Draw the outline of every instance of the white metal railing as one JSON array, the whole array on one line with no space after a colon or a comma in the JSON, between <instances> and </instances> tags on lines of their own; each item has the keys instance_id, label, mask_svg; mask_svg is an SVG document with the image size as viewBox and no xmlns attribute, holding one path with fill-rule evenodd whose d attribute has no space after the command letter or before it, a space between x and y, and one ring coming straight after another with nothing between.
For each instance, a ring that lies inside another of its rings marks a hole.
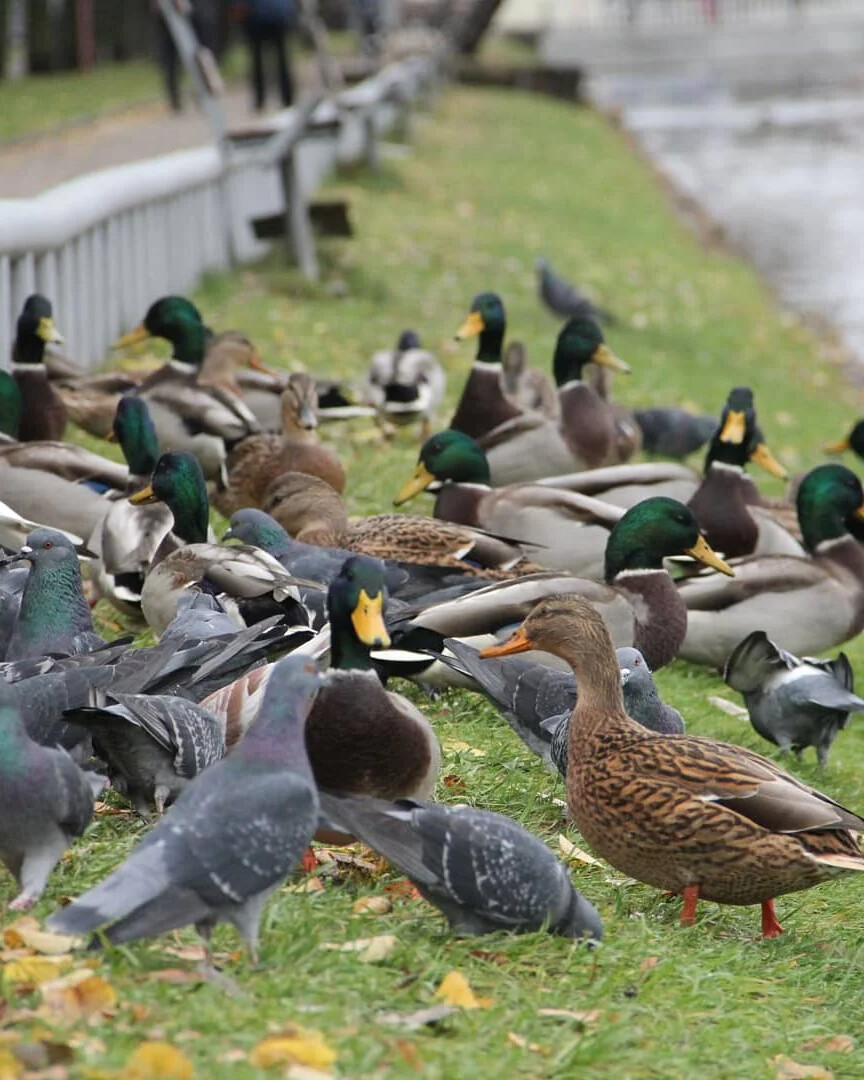
<instances>
[{"instance_id":1,"label":"white metal railing","mask_svg":"<svg viewBox=\"0 0 864 1080\"><path fill-rule=\"evenodd\" d=\"M547 20L554 25L573 25L608 28L625 25L637 27L693 27L713 25L762 24L783 23L795 18L831 19L840 18L864 19L864 2L860 0L552 0Z\"/></svg>"},{"instance_id":2,"label":"white metal railing","mask_svg":"<svg viewBox=\"0 0 864 1080\"><path fill-rule=\"evenodd\" d=\"M26 297L36 290L51 298L69 355L89 367L100 363L117 334L138 320L155 297L192 290L204 272L257 258L268 247L254 237L250 219L286 210L278 156L265 152L265 143L255 151L207 146L88 174L29 199L0 199L0 365L8 364L17 316ZM297 194L304 204L338 164L375 159L374 140L401 120L401 111L428 92L438 74L438 56L417 56L395 63L365 82L321 103L289 139ZM276 119L286 129L297 123L298 109L288 109ZM314 272L314 262L302 268Z\"/></svg>"}]
</instances>

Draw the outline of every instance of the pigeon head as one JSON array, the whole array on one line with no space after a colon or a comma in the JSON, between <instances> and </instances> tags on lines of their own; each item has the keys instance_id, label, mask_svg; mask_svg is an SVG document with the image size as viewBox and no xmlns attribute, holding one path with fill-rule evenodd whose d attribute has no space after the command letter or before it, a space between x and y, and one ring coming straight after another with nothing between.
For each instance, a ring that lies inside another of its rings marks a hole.
<instances>
[{"instance_id":1,"label":"pigeon head","mask_svg":"<svg viewBox=\"0 0 864 1080\"><path fill-rule=\"evenodd\" d=\"M630 374L630 367L616 356L605 343L603 334L597 322L590 318L577 316L569 319L559 333L553 357L553 371L556 382L559 387L569 382L582 379L584 367L591 362L613 370Z\"/></svg>"},{"instance_id":2,"label":"pigeon head","mask_svg":"<svg viewBox=\"0 0 864 1080\"><path fill-rule=\"evenodd\" d=\"M449 481L490 485L490 472L485 453L473 438L455 429L448 429L429 436L421 448L418 463L412 476L402 488L394 500L394 505L400 505L437 482Z\"/></svg>"},{"instance_id":3,"label":"pigeon head","mask_svg":"<svg viewBox=\"0 0 864 1080\"><path fill-rule=\"evenodd\" d=\"M370 650L388 648L390 640L384 621L384 611L386 596L383 565L379 560L365 556L353 556L347 560L331 583L328 592L328 610L331 629L331 658L333 667L344 669L371 669Z\"/></svg>"},{"instance_id":4,"label":"pigeon head","mask_svg":"<svg viewBox=\"0 0 864 1080\"><path fill-rule=\"evenodd\" d=\"M412 349L417 349L421 347L420 338L416 331L409 329L402 331L397 342L397 351L403 352Z\"/></svg>"},{"instance_id":5,"label":"pigeon head","mask_svg":"<svg viewBox=\"0 0 864 1080\"><path fill-rule=\"evenodd\" d=\"M805 547L812 553L824 542L844 537L850 530L850 526L859 528L864 521L864 494L860 480L852 471L841 465L829 464L817 467L807 474L799 488L796 501L799 522Z\"/></svg>"},{"instance_id":6,"label":"pigeon head","mask_svg":"<svg viewBox=\"0 0 864 1080\"><path fill-rule=\"evenodd\" d=\"M506 326L506 318L503 302L498 294L489 292L479 294L474 298L467 318L455 335L457 340L479 337L477 360L496 363L501 362L501 352Z\"/></svg>"},{"instance_id":7,"label":"pigeon head","mask_svg":"<svg viewBox=\"0 0 864 1080\"><path fill-rule=\"evenodd\" d=\"M698 522L690 509L679 501L666 497L659 496L645 499L627 511L614 527L607 542L605 558L605 578L610 584L620 572L627 570L661 569L664 557L687 554L701 562L731 576L733 572L723 560L719 558L701 535Z\"/></svg>"},{"instance_id":8,"label":"pigeon head","mask_svg":"<svg viewBox=\"0 0 864 1080\"><path fill-rule=\"evenodd\" d=\"M246 508L235 512L231 517L228 530L222 535L222 540L238 540L245 544L261 548L274 556L285 552L292 543L292 539L283 527L271 516L263 511L251 508Z\"/></svg>"},{"instance_id":9,"label":"pigeon head","mask_svg":"<svg viewBox=\"0 0 864 1080\"><path fill-rule=\"evenodd\" d=\"M13 348L13 363L42 363L45 345L49 343L62 343L63 339L53 323L53 312L51 302L42 294L32 294L25 302L17 321L15 342Z\"/></svg>"},{"instance_id":10,"label":"pigeon head","mask_svg":"<svg viewBox=\"0 0 864 1080\"><path fill-rule=\"evenodd\" d=\"M17 438L20 427L22 409L20 391L17 383L12 375L5 371L0 371L0 432L13 438Z\"/></svg>"},{"instance_id":11,"label":"pigeon head","mask_svg":"<svg viewBox=\"0 0 864 1080\"><path fill-rule=\"evenodd\" d=\"M64 533L48 528L39 528L28 534L26 545L20 549L14 561L29 560L34 566L47 567L72 566L78 574L77 552L74 544Z\"/></svg>"},{"instance_id":12,"label":"pigeon head","mask_svg":"<svg viewBox=\"0 0 864 1080\"><path fill-rule=\"evenodd\" d=\"M139 477L149 477L155 468L159 455L157 435L145 400L133 394L126 394L121 397L118 403L112 426L113 440L119 444L129 467L131 475Z\"/></svg>"},{"instance_id":13,"label":"pigeon head","mask_svg":"<svg viewBox=\"0 0 864 1080\"><path fill-rule=\"evenodd\" d=\"M154 302L148 310L141 324L118 340L113 347L123 348L145 340L150 337L160 337L172 343L174 357L184 363L198 366L202 362L209 333L198 310L192 302L182 296L165 296Z\"/></svg>"},{"instance_id":14,"label":"pigeon head","mask_svg":"<svg viewBox=\"0 0 864 1080\"><path fill-rule=\"evenodd\" d=\"M630 683L638 683L648 679L653 686L650 669L639 649L629 647L617 649L617 654L621 675L622 687Z\"/></svg>"},{"instance_id":15,"label":"pigeon head","mask_svg":"<svg viewBox=\"0 0 864 1080\"><path fill-rule=\"evenodd\" d=\"M187 543L207 543L209 516L209 500L202 469L197 456L186 452L168 451L160 457L152 474L149 486L130 497L130 502L138 504L162 501L168 506L174 518L174 533Z\"/></svg>"}]
</instances>

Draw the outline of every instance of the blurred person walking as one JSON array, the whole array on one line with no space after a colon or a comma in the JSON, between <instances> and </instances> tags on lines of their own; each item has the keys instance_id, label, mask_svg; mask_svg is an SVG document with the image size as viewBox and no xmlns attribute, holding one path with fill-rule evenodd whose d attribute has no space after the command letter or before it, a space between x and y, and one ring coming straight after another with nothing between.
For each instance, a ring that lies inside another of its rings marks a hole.
<instances>
[{"instance_id":1,"label":"blurred person walking","mask_svg":"<svg viewBox=\"0 0 864 1080\"><path fill-rule=\"evenodd\" d=\"M250 55L250 78L255 111L264 110L267 93L264 52L267 47L275 55L280 99L283 107L291 106L294 96L294 87L289 58L289 37L297 19L297 9L296 0L243 0L238 6L242 16L243 29L249 45Z\"/></svg>"},{"instance_id":2,"label":"blurred person walking","mask_svg":"<svg viewBox=\"0 0 864 1080\"><path fill-rule=\"evenodd\" d=\"M180 89L181 61L168 25L161 13L158 0L151 0L151 6L157 21L157 50L158 60L163 76L167 98L171 109L176 112L182 111L183 102ZM182 14L188 14L197 39L201 45L215 52L217 19L213 0L175 0L176 5Z\"/></svg>"}]
</instances>

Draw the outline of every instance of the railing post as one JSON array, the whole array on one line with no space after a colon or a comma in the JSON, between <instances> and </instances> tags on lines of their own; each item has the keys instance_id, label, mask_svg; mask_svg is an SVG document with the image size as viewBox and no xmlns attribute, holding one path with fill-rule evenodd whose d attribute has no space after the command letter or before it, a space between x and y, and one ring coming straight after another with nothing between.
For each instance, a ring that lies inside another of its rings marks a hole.
<instances>
[{"instance_id":1,"label":"railing post","mask_svg":"<svg viewBox=\"0 0 864 1080\"><path fill-rule=\"evenodd\" d=\"M293 260L304 275L311 280L318 280L320 273L313 232L298 167L296 144L287 151L280 164L280 173L283 192L289 252Z\"/></svg>"}]
</instances>

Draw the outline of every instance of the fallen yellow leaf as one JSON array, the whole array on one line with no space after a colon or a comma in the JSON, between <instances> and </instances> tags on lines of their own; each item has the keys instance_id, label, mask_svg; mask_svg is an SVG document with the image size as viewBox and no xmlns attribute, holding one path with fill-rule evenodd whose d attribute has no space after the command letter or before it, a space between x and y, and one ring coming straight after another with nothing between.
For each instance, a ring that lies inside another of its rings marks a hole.
<instances>
[{"instance_id":1,"label":"fallen yellow leaf","mask_svg":"<svg viewBox=\"0 0 864 1080\"><path fill-rule=\"evenodd\" d=\"M856 1043L854 1038L849 1035L841 1034L839 1035L826 1035L814 1038L801 1044L799 1049L806 1052L819 1049L830 1053L850 1053L855 1049Z\"/></svg>"},{"instance_id":2,"label":"fallen yellow leaf","mask_svg":"<svg viewBox=\"0 0 864 1080\"><path fill-rule=\"evenodd\" d=\"M391 954L398 940L392 933L368 938L363 938L341 944L333 943L324 943L321 947L338 951L357 953L357 957L361 962L368 963L381 961Z\"/></svg>"},{"instance_id":3,"label":"fallen yellow leaf","mask_svg":"<svg viewBox=\"0 0 864 1080\"><path fill-rule=\"evenodd\" d=\"M72 972L63 978L41 984L43 1007L52 1020L72 1022L110 1010L116 1003L116 994L108 982L88 969L80 969Z\"/></svg>"},{"instance_id":4,"label":"fallen yellow leaf","mask_svg":"<svg viewBox=\"0 0 864 1080\"><path fill-rule=\"evenodd\" d=\"M194 1070L191 1061L180 1051L169 1043L157 1041L142 1042L132 1053L126 1063L123 1073L124 1080L192 1080Z\"/></svg>"},{"instance_id":5,"label":"fallen yellow leaf","mask_svg":"<svg viewBox=\"0 0 864 1080\"><path fill-rule=\"evenodd\" d=\"M450 752L462 752L477 757L481 757L486 756L486 751L472 746L465 741L453 738L445 738L440 741L444 750Z\"/></svg>"},{"instance_id":6,"label":"fallen yellow leaf","mask_svg":"<svg viewBox=\"0 0 864 1080\"><path fill-rule=\"evenodd\" d=\"M580 848L571 841L563 834L559 834L558 839L558 845L561 852L567 859L579 862L588 865L602 865L600 861L589 853Z\"/></svg>"},{"instance_id":7,"label":"fallen yellow leaf","mask_svg":"<svg viewBox=\"0 0 864 1080\"><path fill-rule=\"evenodd\" d=\"M542 1008L538 1010L538 1016L565 1020L572 1020L586 1025L594 1023L598 1021L602 1015L602 1011L598 1009L582 1011L583 1010L571 1010L560 1008Z\"/></svg>"},{"instance_id":8,"label":"fallen yellow leaf","mask_svg":"<svg viewBox=\"0 0 864 1080\"><path fill-rule=\"evenodd\" d=\"M493 999L476 997L465 976L457 971L451 971L445 976L437 990L435 996L441 999L446 1004L466 1009L485 1008L493 1004Z\"/></svg>"},{"instance_id":9,"label":"fallen yellow leaf","mask_svg":"<svg viewBox=\"0 0 864 1080\"><path fill-rule=\"evenodd\" d=\"M530 1042L520 1035L512 1031L507 1034L507 1041L513 1045L521 1049L526 1049L532 1052L539 1053L545 1053L543 1047L536 1043Z\"/></svg>"},{"instance_id":10,"label":"fallen yellow leaf","mask_svg":"<svg viewBox=\"0 0 864 1080\"><path fill-rule=\"evenodd\" d=\"M333 1080L334 1074L317 1069L304 1065L295 1063L289 1066L285 1074L285 1080Z\"/></svg>"},{"instance_id":11,"label":"fallen yellow leaf","mask_svg":"<svg viewBox=\"0 0 864 1080\"><path fill-rule=\"evenodd\" d=\"M776 1055L771 1061L775 1068L775 1080L834 1080L834 1073L822 1066L799 1063L784 1055Z\"/></svg>"},{"instance_id":12,"label":"fallen yellow leaf","mask_svg":"<svg viewBox=\"0 0 864 1080\"><path fill-rule=\"evenodd\" d=\"M268 1068L276 1065L297 1064L320 1070L327 1070L337 1059L337 1052L326 1044L318 1031L304 1031L298 1028L290 1030L283 1035L267 1038L257 1045L250 1054L249 1061L252 1066L258 1068Z\"/></svg>"},{"instance_id":13,"label":"fallen yellow leaf","mask_svg":"<svg viewBox=\"0 0 864 1080\"><path fill-rule=\"evenodd\" d=\"M0 1080L16 1080L24 1074L25 1070L24 1064L19 1060L15 1056L9 1049L4 1048L0 1050Z\"/></svg>"},{"instance_id":14,"label":"fallen yellow leaf","mask_svg":"<svg viewBox=\"0 0 864 1080\"><path fill-rule=\"evenodd\" d=\"M382 915L387 914L392 911L392 901L388 896L380 895L374 895L360 898L353 904L352 910L354 914L363 914Z\"/></svg>"},{"instance_id":15,"label":"fallen yellow leaf","mask_svg":"<svg viewBox=\"0 0 864 1080\"><path fill-rule=\"evenodd\" d=\"M72 966L73 960L68 956L32 956L16 960L6 964L3 970L4 981L9 984L23 984L35 986L54 980L64 971Z\"/></svg>"},{"instance_id":16,"label":"fallen yellow leaf","mask_svg":"<svg viewBox=\"0 0 864 1080\"><path fill-rule=\"evenodd\" d=\"M43 930L36 919L31 916L26 916L16 920L3 930L3 943L10 948L29 948L39 953L51 955L63 955L84 942L82 938L58 934Z\"/></svg>"}]
</instances>

